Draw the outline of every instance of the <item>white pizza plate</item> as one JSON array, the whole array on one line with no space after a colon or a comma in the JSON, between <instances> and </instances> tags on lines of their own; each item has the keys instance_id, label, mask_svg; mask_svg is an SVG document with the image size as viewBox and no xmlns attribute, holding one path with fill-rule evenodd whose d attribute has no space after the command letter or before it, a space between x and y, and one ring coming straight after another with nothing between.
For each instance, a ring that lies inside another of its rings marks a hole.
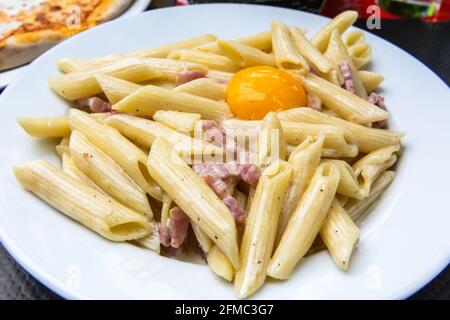
<instances>
[{"instance_id":1,"label":"white pizza plate","mask_svg":"<svg viewBox=\"0 0 450 320\"><path fill-rule=\"evenodd\" d=\"M0 97L2 124L0 128L0 237L3 244L21 265L44 284L65 298L186 299L226 299L235 297L232 286L213 275L206 265L191 264L162 257L126 243L114 243L106 240L56 211L23 189L14 178L11 167L15 164L34 159L46 159L54 163L60 163L54 152L55 141L44 141L28 137L15 122L17 116L59 115L67 112L69 106L48 88L46 78L59 73L54 63L65 56L88 58L154 46L209 32L228 39L267 30L274 18L291 25L306 27L311 35L327 22L327 18L302 12L272 7L248 5L220 5L216 4L180 7L151 11L134 17L117 20L75 36L52 49L36 60ZM370 68L386 77L382 91L393 118L392 127L406 131L404 152L397 166L398 176L373 210L361 228L361 240L347 272L337 270L327 252L321 252L302 260L289 281L270 281L252 297L258 299L311 299L315 298L360 299L406 298L426 284L448 264L450 256L450 237L449 190L450 172L448 168L450 133L449 88L424 65L397 47L371 34L366 34L366 40L372 45L374 58Z\"/></svg>"},{"instance_id":2,"label":"white pizza plate","mask_svg":"<svg viewBox=\"0 0 450 320\"><path fill-rule=\"evenodd\" d=\"M0 72L0 90L8 85L24 71L28 66L28 64L23 66L12 69L6 71ZM140 13L146 10L150 4L152 0L135 0L123 14L116 19L126 17Z\"/></svg>"}]
</instances>

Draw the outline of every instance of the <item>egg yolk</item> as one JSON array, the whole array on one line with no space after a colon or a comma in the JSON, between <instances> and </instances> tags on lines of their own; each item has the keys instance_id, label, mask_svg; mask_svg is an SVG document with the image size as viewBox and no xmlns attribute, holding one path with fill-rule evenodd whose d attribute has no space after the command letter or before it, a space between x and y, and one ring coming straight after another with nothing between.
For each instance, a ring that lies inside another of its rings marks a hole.
<instances>
[{"instance_id":1,"label":"egg yolk","mask_svg":"<svg viewBox=\"0 0 450 320\"><path fill-rule=\"evenodd\" d=\"M306 105L307 99L305 91L301 84L293 77L286 72L275 68L263 66L258 66L244 69L236 73L230 81L227 87L226 96L226 100L232 111L238 118L250 120L257 119L262 119L268 113L272 111L279 111L295 107L302 107Z\"/></svg>"}]
</instances>

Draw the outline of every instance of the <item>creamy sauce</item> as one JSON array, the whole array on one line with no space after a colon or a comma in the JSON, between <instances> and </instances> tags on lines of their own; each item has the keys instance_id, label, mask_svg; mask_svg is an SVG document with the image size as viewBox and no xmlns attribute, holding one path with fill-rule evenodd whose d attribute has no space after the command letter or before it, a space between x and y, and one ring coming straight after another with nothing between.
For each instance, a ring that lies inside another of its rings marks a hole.
<instances>
[{"instance_id":1,"label":"creamy sauce","mask_svg":"<svg viewBox=\"0 0 450 320\"><path fill-rule=\"evenodd\" d=\"M21 11L26 11L47 1L48 0L1 0L0 5L0 10L10 16L12 16L16 15Z\"/></svg>"},{"instance_id":2,"label":"creamy sauce","mask_svg":"<svg viewBox=\"0 0 450 320\"><path fill-rule=\"evenodd\" d=\"M21 26L21 24L20 22L12 21L14 22L0 23L0 40L4 38L8 34Z\"/></svg>"}]
</instances>

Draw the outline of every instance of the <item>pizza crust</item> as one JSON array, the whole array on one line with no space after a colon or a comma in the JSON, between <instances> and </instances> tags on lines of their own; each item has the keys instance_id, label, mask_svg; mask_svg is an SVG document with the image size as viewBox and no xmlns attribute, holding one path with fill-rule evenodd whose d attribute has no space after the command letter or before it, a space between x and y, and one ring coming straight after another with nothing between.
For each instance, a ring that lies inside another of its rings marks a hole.
<instances>
[{"instance_id":1,"label":"pizza crust","mask_svg":"<svg viewBox=\"0 0 450 320\"><path fill-rule=\"evenodd\" d=\"M64 32L60 30L41 30L43 31L31 32L10 37L0 44L0 71L4 71L10 69L26 64L33 60L47 50L73 34L83 30L71 32ZM106 0L92 12L88 19L89 24L98 24L113 19L119 15L131 4L132 0Z\"/></svg>"}]
</instances>

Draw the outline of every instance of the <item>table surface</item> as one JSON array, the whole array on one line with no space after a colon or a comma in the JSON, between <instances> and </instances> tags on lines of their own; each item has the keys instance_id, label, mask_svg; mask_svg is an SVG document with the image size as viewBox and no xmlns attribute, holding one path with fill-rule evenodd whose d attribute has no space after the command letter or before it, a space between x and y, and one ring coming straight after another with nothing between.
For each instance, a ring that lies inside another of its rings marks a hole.
<instances>
[{"instance_id":1,"label":"table surface","mask_svg":"<svg viewBox=\"0 0 450 320\"><path fill-rule=\"evenodd\" d=\"M397 45L414 56L421 61L442 78L447 85L450 83L450 22L435 24L431 24L413 20L382 20L381 30L367 30L382 37ZM0 243L0 300L11 299L59 299L61 298L41 284L26 272L6 251ZM447 267L431 282L411 297L411 299L450 299L450 268ZM169 0L154 0L150 9L166 6L173 2ZM357 26L366 29L365 21L357 21ZM193 0L192 2L221 2L223 1ZM310 11L314 12L317 10L313 7Z\"/></svg>"}]
</instances>

